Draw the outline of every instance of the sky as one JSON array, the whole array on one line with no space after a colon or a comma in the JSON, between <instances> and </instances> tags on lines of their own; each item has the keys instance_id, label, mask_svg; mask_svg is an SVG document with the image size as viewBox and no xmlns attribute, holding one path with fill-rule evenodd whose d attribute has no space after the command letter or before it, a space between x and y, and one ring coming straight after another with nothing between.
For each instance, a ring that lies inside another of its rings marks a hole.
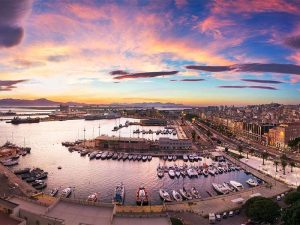
<instances>
[{"instance_id":1,"label":"sky","mask_svg":"<svg viewBox=\"0 0 300 225\"><path fill-rule=\"evenodd\" d=\"M80 0L0 0L0 98L13 98L28 99L45 98L61 102L73 101L89 103L103 103L168 102L192 105L243 105L276 102L286 104L300 104L300 0L165 0Z\"/></svg>"}]
</instances>

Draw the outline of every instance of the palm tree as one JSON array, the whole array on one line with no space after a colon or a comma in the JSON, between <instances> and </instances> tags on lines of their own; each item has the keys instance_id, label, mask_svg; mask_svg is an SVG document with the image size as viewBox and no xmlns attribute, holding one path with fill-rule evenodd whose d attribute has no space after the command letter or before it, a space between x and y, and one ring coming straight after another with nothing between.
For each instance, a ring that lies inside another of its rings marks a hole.
<instances>
[{"instance_id":1,"label":"palm tree","mask_svg":"<svg viewBox=\"0 0 300 225\"><path fill-rule=\"evenodd\" d=\"M265 165L265 163L264 163L266 158L268 157L268 152L264 151L262 154L263 161L262 165Z\"/></svg>"},{"instance_id":2,"label":"palm tree","mask_svg":"<svg viewBox=\"0 0 300 225\"><path fill-rule=\"evenodd\" d=\"M248 159L249 159L248 154L249 156L249 151L246 151L247 156L245 157Z\"/></svg>"},{"instance_id":3,"label":"palm tree","mask_svg":"<svg viewBox=\"0 0 300 225\"><path fill-rule=\"evenodd\" d=\"M250 149L249 153L252 155L252 153L253 155L255 151L253 150L255 149Z\"/></svg>"},{"instance_id":4,"label":"palm tree","mask_svg":"<svg viewBox=\"0 0 300 225\"><path fill-rule=\"evenodd\" d=\"M283 175L287 174L285 173L285 169L287 165L287 161L283 159L282 158L281 163L283 170Z\"/></svg>"},{"instance_id":5,"label":"palm tree","mask_svg":"<svg viewBox=\"0 0 300 225\"><path fill-rule=\"evenodd\" d=\"M279 164L279 161L277 160L275 160L274 163L276 170L277 173L278 171L278 169L277 168Z\"/></svg>"},{"instance_id":6,"label":"palm tree","mask_svg":"<svg viewBox=\"0 0 300 225\"><path fill-rule=\"evenodd\" d=\"M290 164L289 162L291 168L291 172L293 172L293 167L295 167L295 162L291 161L290 160Z\"/></svg>"},{"instance_id":7,"label":"palm tree","mask_svg":"<svg viewBox=\"0 0 300 225\"><path fill-rule=\"evenodd\" d=\"M243 149L241 145L238 146L238 151L240 154L241 157L242 155Z\"/></svg>"},{"instance_id":8,"label":"palm tree","mask_svg":"<svg viewBox=\"0 0 300 225\"><path fill-rule=\"evenodd\" d=\"M193 141L195 141L196 134L195 130L192 130L191 134L192 136Z\"/></svg>"}]
</instances>

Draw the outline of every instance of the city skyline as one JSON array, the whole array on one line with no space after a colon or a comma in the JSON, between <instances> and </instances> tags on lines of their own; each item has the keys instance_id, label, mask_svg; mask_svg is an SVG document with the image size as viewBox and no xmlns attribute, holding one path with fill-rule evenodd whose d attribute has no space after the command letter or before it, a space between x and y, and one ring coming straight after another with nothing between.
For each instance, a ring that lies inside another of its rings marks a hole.
<instances>
[{"instance_id":1,"label":"city skyline","mask_svg":"<svg viewBox=\"0 0 300 225\"><path fill-rule=\"evenodd\" d=\"M299 104L300 84L300 57L299 53L300 43L300 5L296 1L272 0L263 2L255 0L249 2L244 0L230 1L191 1L185 0L167 1L56 1L26 0L22 1L3 1L0 11L0 98L9 98L32 99L43 98L65 102L69 101L105 104L114 103L157 102L170 102L191 105L243 105L276 102L284 104Z\"/></svg>"}]
</instances>

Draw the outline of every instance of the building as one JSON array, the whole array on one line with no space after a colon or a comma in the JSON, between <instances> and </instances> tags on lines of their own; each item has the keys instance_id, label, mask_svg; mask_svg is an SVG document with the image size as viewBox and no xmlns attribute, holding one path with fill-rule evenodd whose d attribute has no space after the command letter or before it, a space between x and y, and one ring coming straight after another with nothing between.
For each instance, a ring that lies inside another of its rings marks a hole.
<instances>
[{"instance_id":1,"label":"building","mask_svg":"<svg viewBox=\"0 0 300 225\"><path fill-rule=\"evenodd\" d=\"M144 126L165 126L167 125L167 121L162 119L144 119L140 121L141 125Z\"/></svg>"},{"instance_id":2,"label":"building","mask_svg":"<svg viewBox=\"0 0 300 225\"><path fill-rule=\"evenodd\" d=\"M190 139L172 139L165 137L160 137L158 141L158 145L160 150L184 150L191 149L192 147L192 143Z\"/></svg>"},{"instance_id":3,"label":"building","mask_svg":"<svg viewBox=\"0 0 300 225\"><path fill-rule=\"evenodd\" d=\"M149 150L152 143L143 138L137 138L119 137L113 136L101 135L95 139L95 146L100 149L107 149L123 151L140 150Z\"/></svg>"},{"instance_id":4,"label":"building","mask_svg":"<svg viewBox=\"0 0 300 225\"><path fill-rule=\"evenodd\" d=\"M267 144L278 148L283 148L283 149L288 147L288 143L290 140L294 140L295 138L300 137L300 122L296 123L292 123L282 124L269 130L269 132L265 135L267 140Z\"/></svg>"},{"instance_id":5,"label":"building","mask_svg":"<svg viewBox=\"0 0 300 225\"><path fill-rule=\"evenodd\" d=\"M243 128L242 133L244 136L253 140L261 142L263 139L263 137L264 133L268 133L271 128L275 127L275 124L270 124L256 123L252 123L244 122L243 124Z\"/></svg>"}]
</instances>

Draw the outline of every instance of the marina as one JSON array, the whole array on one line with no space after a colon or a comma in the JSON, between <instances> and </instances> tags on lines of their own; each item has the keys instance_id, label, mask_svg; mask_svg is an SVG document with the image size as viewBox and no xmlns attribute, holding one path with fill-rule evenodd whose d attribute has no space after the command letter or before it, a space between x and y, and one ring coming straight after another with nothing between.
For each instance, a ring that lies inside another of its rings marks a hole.
<instances>
[{"instance_id":1,"label":"marina","mask_svg":"<svg viewBox=\"0 0 300 225\"><path fill-rule=\"evenodd\" d=\"M1 143L11 140L11 136L8 134L14 133L14 143L21 145L27 132L31 133L30 139L26 140L28 146L32 148L31 153L26 157L20 157L18 165L12 167L14 171L20 169L38 167L42 168L48 172L47 181L47 187L42 190L46 193L55 193L55 196L67 196L70 198L77 198L86 200L91 193L99 193L96 201L111 203L115 195L115 189L116 185L123 183L125 191L124 204L135 205L137 189L142 185L147 191L151 204L161 204L162 201L158 191L163 188L170 196L174 202L174 192L176 197L180 202L180 197L176 192L180 194L180 189L185 190L192 193L191 190L195 186L195 193L198 193L203 198L209 197L207 191L217 195L210 183L223 183L232 180L242 183L245 188L251 188L246 182L249 178L253 178L252 174L247 174L242 170L238 170L213 176L208 174L206 170L202 170L203 176L197 173L197 178L189 178L196 175L196 171L203 166L212 164L212 159L198 155L178 155L175 160L172 154L172 160L168 160L168 156L164 157L152 157L147 153L147 161L143 154L126 154L123 152L114 156L114 153L109 151L102 151L101 156L98 155L101 150L93 154L92 159L88 155L89 151L78 154L69 152L61 143L67 140L74 140L83 139L83 131L79 134L75 131L86 129L86 139L93 138L96 134L96 129L99 125L99 121L72 120L74 121L59 121L31 124L24 124L17 129L13 125L2 122L0 123ZM101 133L110 134L112 133L111 129L114 125L114 120L103 120L101 124ZM173 179L164 171L159 173L157 169L159 165L169 168L174 166L174 171L171 175ZM123 136L130 136L130 126L121 131ZM174 162L178 168L187 166L187 170L178 171L175 169ZM131 119L125 118L121 118L121 123ZM110 160L101 160L103 156L103 159L110 158ZM152 138L150 133L147 138ZM8 129L8 133L3 131ZM54 190L58 189L57 194ZM118 156L122 155L122 159ZM57 130L60 131L58 135ZM83 158L81 154L85 155Z\"/></svg>"}]
</instances>

